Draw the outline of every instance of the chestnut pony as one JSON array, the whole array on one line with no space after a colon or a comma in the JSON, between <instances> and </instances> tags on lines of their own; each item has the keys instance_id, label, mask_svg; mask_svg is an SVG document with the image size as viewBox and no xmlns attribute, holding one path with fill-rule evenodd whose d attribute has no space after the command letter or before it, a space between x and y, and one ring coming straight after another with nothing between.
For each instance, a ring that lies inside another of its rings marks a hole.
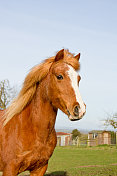
<instances>
[{"instance_id":1,"label":"chestnut pony","mask_svg":"<svg viewBox=\"0 0 117 176\"><path fill-rule=\"evenodd\" d=\"M75 56L67 50L62 49L55 56L45 60L42 64L38 65L32 69L25 79L23 86L18 96L5 111L0 111L1 120L0 135L0 170L3 171L3 176L15 176L24 171L29 170L31 176L43 176L46 171L48 165L48 161L52 154L56 145L57 140L56 136L55 127L55 122L58 108L68 115L70 120L78 120L82 118L86 110L85 104L83 102L79 91L78 84L80 77L79 75L78 77L76 71L80 69L79 59L81 54Z\"/></svg>"}]
</instances>

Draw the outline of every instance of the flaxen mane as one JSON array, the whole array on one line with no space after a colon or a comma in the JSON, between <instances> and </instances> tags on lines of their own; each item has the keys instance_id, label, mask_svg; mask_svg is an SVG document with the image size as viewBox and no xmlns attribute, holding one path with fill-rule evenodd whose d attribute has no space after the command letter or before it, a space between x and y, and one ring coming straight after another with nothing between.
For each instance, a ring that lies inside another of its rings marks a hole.
<instances>
[{"instance_id":1,"label":"flaxen mane","mask_svg":"<svg viewBox=\"0 0 117 176\"><path fill-rule=\"evenodd\" d=\"M26 106L26 105L30 103L36 91L36 87L37 83L41 82L47 75L51 66L54 62L55 60L55 56L46 60L42 63L34 67L29 73L25 79L24 82L23 86L19 94L16 99L14 99L10 106L7 109L4 118L4 126L6 125L8 121L16 115L20 113ZM75 70L79 70L80 69L80 65L78 61L78 60L75 59L73 54L71 54L68 50L64 50L64 56L63 61L68 64L72 66Z\"/></svg>"}]
</instances>

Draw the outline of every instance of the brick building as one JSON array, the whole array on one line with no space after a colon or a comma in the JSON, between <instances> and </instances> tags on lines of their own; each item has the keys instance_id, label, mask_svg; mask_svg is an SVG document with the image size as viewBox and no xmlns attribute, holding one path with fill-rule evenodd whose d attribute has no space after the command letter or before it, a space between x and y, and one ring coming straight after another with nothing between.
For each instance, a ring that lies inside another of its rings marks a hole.
<instances>
[{"instance_id":1,"label":"brick building","mask_svg":"<svg viewBox=\"0 0 117 176\"><path fill-rule=\"evenodd\" d=\"M72 134L70 133L58 132L56 133L57 135L57 146L67 146L72 144Z\"/></svg>"},{"instance_id":2,"label":"brick building","mask_svg":"<svg viewBox=\"0 0 117 176\"><path fill-rule=\"evenodd\" d=\"M88 146L94 146L106 144L109 145L111 144L111 133L108 131L103 131L99 130L101 131L94 130L88 133Z\"/></svg>"}]
</instances>

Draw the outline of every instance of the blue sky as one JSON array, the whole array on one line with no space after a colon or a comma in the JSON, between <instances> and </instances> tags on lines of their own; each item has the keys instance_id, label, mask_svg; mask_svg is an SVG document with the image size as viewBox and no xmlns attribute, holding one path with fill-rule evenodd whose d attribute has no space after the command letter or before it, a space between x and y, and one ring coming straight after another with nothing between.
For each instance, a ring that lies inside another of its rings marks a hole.
<instances>
[{"instance_id":1,"label":"blue sky","mask_svg":"<svg viewBox=\"0 0 117 176\"><path fill-rule=\"evenodd\" d=\"M72 122L68 120L67 116L59 111L56 123L57 128L62 127L84 129L103 129L102 120L107 117L107 113L110 114L117 112L117 1L115 0L75 0L61 0L57 1L53 0L22 0L18 1L12 0L11 1L5 0L0 2L0 80L9 79L11 85L16 85L20 87L26 75L32 67L48 57L55 55L56 52L64 47L69 49L72 53L81 53L81 67L80 74L82 78L80 85L81 94L87 105L87 112L84 118L80 121L76 122Z\"/></svg>"}]
</instances>

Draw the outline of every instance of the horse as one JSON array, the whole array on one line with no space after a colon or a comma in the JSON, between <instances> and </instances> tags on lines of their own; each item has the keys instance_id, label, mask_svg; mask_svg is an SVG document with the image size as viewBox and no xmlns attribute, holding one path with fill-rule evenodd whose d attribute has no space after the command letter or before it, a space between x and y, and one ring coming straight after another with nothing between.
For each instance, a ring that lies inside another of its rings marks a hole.
<instances>
[{"instance_id":1,"label":"horse","mask_svg":"<svg viewBox=\"0 0 117 176\"><path fill-rule=\"evenodd\" d=\"M79 61L80 57L80 53L76 55L69 52L69 50L63 49L56 53L56 55L47 59L40 64L32 68L25 78L22 88L19 94L13 101L9 107L4 111L0 111L0 171L2 171L4 176L15 176L27 170L30 172L30 176L43 176L47 169L49 160L52 155L54 150L56 146L57 140L55 129L55 125L56 117L58 109L59 109L65 113L71 121L80 120L84 115L86 111L86 106L82 99L80 94L78 84L79 86L80 77L77 73L80 69L80 65Z\"/></svg>"}]
</instances>

